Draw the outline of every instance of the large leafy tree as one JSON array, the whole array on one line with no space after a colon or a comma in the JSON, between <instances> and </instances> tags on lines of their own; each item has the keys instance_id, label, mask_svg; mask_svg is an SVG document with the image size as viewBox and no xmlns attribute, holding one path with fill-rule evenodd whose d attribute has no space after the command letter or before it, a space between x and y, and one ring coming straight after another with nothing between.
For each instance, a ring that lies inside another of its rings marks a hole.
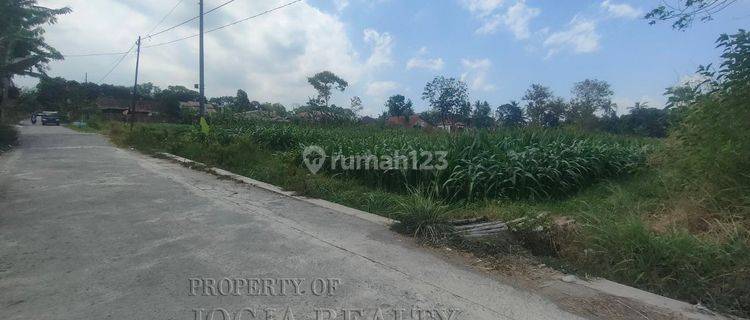
<instances>
[{"instance_id":1,"label":"large leafy tree","mask_svg":"<svg viewBox=\"0 0 750 320\"><path fill-rule=\"evenodd\" d=\"M517 101L511 101L510 103L504 104L500 106L496 109L496 117L501 126L508 127L512 127L521 126L525 124L525 120L524 115L522 109Z\"/></svg>"},{"instance_id":2,"label":"large leafy tree","mask_svg":"<svg viewBox=\"0 0 750 320\"><path fill-rule=\"evenodd\" d=\"M45 32L43 26L56 23L58 15L66 14L72 11L68 8L52 9L37 5L37 0L0 0L0 88L2 92L0 103L0 120L3 116L3 111L8 103L9 97L9 91L12 86L12 80L15 75L22 75L36 77L44 77L50 61L63 59L63 55L51 46L47 44L43 36Z\"/></svg>"},{"instance_id":3,"label":"large leafy tree","mask_svg":"<svg viewBox=\"0 0 750 320\"><path fill-rule=\"evenodd\" d=\"M669 118L667 110L647 107L649 106L645 103L636 102L634 107L631 109L629 114L620 117L620 133L653 137L666 137L669 124Z\"/></svg>"},{"instance_id":4,"label":"large leafy tree","mask_svg":"<svg viewBox=\"0 0 750 320\"><path fill-rule=\"evenodd\" d=\"M245 112L250 110L251 108L251 103L248 97L248 95L244 90L240 89L239 88L236 95L234 107L235 107L236 111L241 112Z\"/></svg>"},{"instance_id":5,"label":"large leafy tree","mask_svg":"<svg viewBox=\"0 0 750 320\"><path fill-rule=\"evenodd\" d=\"M593 79L587 79L583 81L575 83L572 92L573 97L571 102L568 116L570 120L580 120L594 117L595 112L601 112L605 115L610 115L615 112L616 106L612 101L612 97L614 93L611 88L610 84L604 81Z\"/></svg>"},{"instance_id":6,"label":"large leafy tree","mask_svg":"<svg viewBox=\"0 0 750 320\"><path fill-rule=\"evenodd\" d=\"M472 112L472 123L475 127L480 128L488 128L493 126L494 121L490 115L492 111L490 104L486 101L476 101L474 104L474 108Z\"/></svg>"},{"instance_id":7,"label":"large leafy tree","mask_svg":"<svg viewBox=\"0 0 750 320\"><path fill-rule=\"evenodd\" d=\"M324 71L319 73L318 73L312 77L308 78L308 82L313 86L318 93L318 100L328 107L334 89L343 92L348 86L348 82L333 73L329 71Z\"/></svg>"},{"instance_id":8,"label":"large leafy tree","mask_svg":"<svg viewBox=\"0 0 750 320\"><path fill-rule=\"evenodd\" d=\"M551 127L557 126L561 120L565 109L565 103L559 98L555 97L550 88L539 84L532 84L523 97L523 100L527 101L526 108L527 115L532 125Z\"/></svg>"},{"instance_id":9,"label":"large leafy tree","mask_svg":"<svg viewBox=\"0 0 750 320\"><path fill-rule=\"evenodd\" d=\"M465 82L452 78L447 78L440 76L435 78L427 84L422 95L422 99L429 102L431 107L440 114L441 121L445 124L445 120L449 117L454 117L459 114L464 113L468 104L470 112L470 104L468 100L468 87Z\"/></svg>"},{"instance_id":10,"label":"large leafy tree","mask_svg":"<svg viewBox=\"0 0 750 320\"><path fill-rule=\"evenodd\" d=\"M389 98L386 103L387 110L389 116L410 116L414 114L412 101L406 98L402 95L394 95Z\"/></svg>"}]
</instances>

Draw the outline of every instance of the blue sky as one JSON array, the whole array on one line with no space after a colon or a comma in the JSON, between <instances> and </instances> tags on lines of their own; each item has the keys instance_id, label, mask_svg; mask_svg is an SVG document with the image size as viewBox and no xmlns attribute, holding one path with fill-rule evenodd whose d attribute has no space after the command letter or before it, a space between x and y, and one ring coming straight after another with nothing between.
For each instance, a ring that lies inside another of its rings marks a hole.
<instances>
[{"instance_id":1,"label":"blue sky","mask_svg":"<svg viewBox=\"0 0 750 320\"><path fill-rule=\"evenodd\" d=\"M412 99L419 112L427 107L420 97L424 84L437 75L463 78L470 86L472 99L487 100L495 106L513 99L518 100L532 83L540 83L551 87L556 94L567 97L574 82L589 78L605 80L612 84L621 113L637 101L648 101L651 106L662 107L664 88L690 77L698 65L715 61L719 54L713 43L720 33L732 33L750 22L750 1L741 0L710 22L696 24L685 32L675 31L666 23L651 26L640 17L659 1L612 0L594 1L476 0L308 0L299 4L207 36L207 88L209 96L232 94L239 88L246 89L253 100L278 101L290 106L314 94L304 78L325 68L338 73L352 83L348 91L336 95L334 101L342 106L354 95L361 96L366 106L365 114L379 114L388 95L400 93ZM53 6L69 5L75 12L62 18L59 24L49 28L47 38L65 54L118 51L128 48L135 34L144 34L174 5L173 1L104 0L94 2L79 0L40 1ZM191 85L196 82L196 41L184 41L174 45L144 50L142 79L164 86L171 84ZM49 73L79 80L86 71L95 82L109 68L116 57L74 58L53 64ZM282 0L260 1L238 0L207 18L208 27L242 18L286 2ZM130 55L105 82L129 85L132 80L133 59ZM185 1L162 25L166 27L194 14L194 1ZM148 43L169 40L194 33L197 26L187 25ZM224 1L206 0L209 8ZM34 82L22 78L19 83L28 85Z\"/></svg>"}]
</instances>

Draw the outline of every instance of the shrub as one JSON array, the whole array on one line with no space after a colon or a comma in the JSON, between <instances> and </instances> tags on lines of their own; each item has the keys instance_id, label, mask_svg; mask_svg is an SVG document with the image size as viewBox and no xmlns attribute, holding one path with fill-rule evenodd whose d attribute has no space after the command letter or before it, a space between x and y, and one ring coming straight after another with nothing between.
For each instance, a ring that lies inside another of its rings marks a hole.
<instances>
[{"instance_id":1,"label":"shrub","mask_svg":"<svg viewBox=\"0 0 750 320\"><path fill-rule=\"evenodd\" d=\"M18 132L14 126L6 124L0 124L0 151L4 151L9 149L9 148L18 144L18 139L19 137Z\"/></svg>"}]
</instances>

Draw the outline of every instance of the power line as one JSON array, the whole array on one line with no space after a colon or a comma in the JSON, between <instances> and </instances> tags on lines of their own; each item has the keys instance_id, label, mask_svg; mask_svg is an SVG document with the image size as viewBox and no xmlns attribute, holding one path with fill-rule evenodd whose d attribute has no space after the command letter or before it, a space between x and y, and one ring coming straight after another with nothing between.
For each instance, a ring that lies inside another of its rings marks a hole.
<instances>
[{"instance_id":1,"label":"power line","mask_svg":"<svg viewBox=\"0 0 750 320\"><path fill-rule=\"evenodd\" d=\"M77 54L63 55L64 58L72 58L83 57L104 56L113 56L126 54L128 52L110 52L106 53L97 53L81 54Z\"/></svg>"},{"instance_id":2,"label":"power line","mask_svg":"<svg viewBox=\"0 0 750 320\"><path fill-rule=\"evenodd\" d=\"M213 12L237 0L229 0L212 9L207 11L201 15L196 16L191 18L171 27L167 28L155 33L151 33L148 35L144 37L146 38L151 38L167 32L177 28L181 26L191 22L194 21L202 16L204 16Z\"/></svg>"},{"instance_id":3,"label":"power line","mask_svg":"<svg viewBox=\"0 0 750 320\"><path fill-rule=\"evenodd\" d=\"M127 52L125 52L109 71L99 80L100 83L104 81L119 65L124 59L133 49L136 45L136 43L134 43Z\"/></svg>"},{"instance_id":4,"label":"power line","mask_svg":"<svg viewBox=\"0 0 750 320\"><path fill-rule=\"evenodd\" d=\"M77 54L63 55L64 58L91 57L96 56L109 56L122 55L127 53L125 52L105 52L103 53L99 53ZM178 6L184 2L184 0L179 0L171 9L148 33L151 33L159 26L175 11Z\"/></svg>"},{"instance_id":5,"label":"power line","mask_svg":"<svg viewBox=\"0 0 750 320\"><path fill-rule=\"evenodd\" d=\"M285 4L265 11L252 16L235 21L228 24L217 27L204 32L204 34L216 31L250 20L261 16L281 9L303 1L304 0L296 0ZM197 37L200 35L198 34L193 35L169 41L142 47L145 48L150 48L162 46L172 44L181 41Z\"/></svg>"},{"instance_id":6,"label":"power line","mask_svg":"<svg viewBox=\"0 0 750 320\"><path fill-rule=\"evenodd\" d=\"M290 6L299 2L304 1L302 0L296 0L274 8L265 11L256 15L241 19L236 21L210 30L205 33L208 33L220 30L230 26L232 26L245 21L250 20L277 10Z\"/></svg>"},{"instance_id":7,"label":"power line","mask_svg":"<svg viewBox=\"0 0 750 320\"><path fill-rule=\"evenodd\" d=\"M184 2L184 0L179 0L165 16L148 32L150 34L154 32L158 26L160 26L176 9L180 4Z\"/></svg>"}]
</instances>

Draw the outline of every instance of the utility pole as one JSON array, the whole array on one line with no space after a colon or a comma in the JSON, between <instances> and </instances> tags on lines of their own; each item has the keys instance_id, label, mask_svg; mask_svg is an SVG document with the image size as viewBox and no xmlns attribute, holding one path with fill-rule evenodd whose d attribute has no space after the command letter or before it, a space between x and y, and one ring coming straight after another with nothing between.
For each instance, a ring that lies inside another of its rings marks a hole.
<instances>
[{"instance_id":1,"label":"utility pole","mask_svg":"<svg viewBox=\"0 0 750 320\"><path fill-rule=\"evenodd\" d=\"M204 99L205 95L204 68L204 28L203 5L203 0L199 0L199 53L199 96L200 116L205 116L206 112Z\"/></svg>"},{"instance_id":2,"label":"utility pole","mask_svg":"<svg viewBox=\"0 0 750 320\"><path fill-rule=\"evenodd\" d=\"M133 118L133 113L135 112L137 101L137 88L138 82L139 64L140 56L141 42L141 38L139 35L137 42L137 54L135 74L135 81L133 89L133 95L131 107L128 116L132 126Z\"/></svg>"},{"instance_id":3,"label":"utility pole","mask_svg":"<svg viewBox=\"0 0 750 320\"><path fill-rule=\"evenodd\" d=\"M88 73L86 71L85 76L85 78L84 83L88 83L88 79L87 81L88 77Z\"/></svg>"}]
</instances>

